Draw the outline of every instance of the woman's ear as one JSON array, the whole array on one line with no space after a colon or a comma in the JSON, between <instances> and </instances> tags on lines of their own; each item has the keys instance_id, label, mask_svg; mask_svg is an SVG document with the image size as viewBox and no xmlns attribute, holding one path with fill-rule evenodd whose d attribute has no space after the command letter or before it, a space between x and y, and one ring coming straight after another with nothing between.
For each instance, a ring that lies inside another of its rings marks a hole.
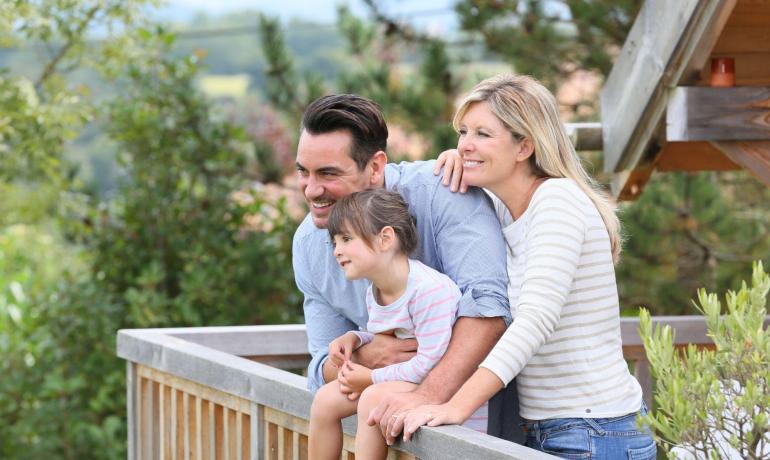
<instances>
[{"instance_id":1,"label":"woman's ear","mask_svg":"<svg viewBox=\"0 0 770 460\"><path fill-rule=\"evenodd\" d=\"M381 230L378 236L381 251L385 251L390 250L394 244L398 244L394 229L390 226L384 226Z\"/></svg>"},{"instance_id":2,"label":"woman's ear","mask_svg":"<svg viewBox=\"0 0 770 460\"><path fill-rule=\"evenodd\" d=\"M534 152L534 145L532 141L528 138L523 138L518 144L518 151L516 155L516 161L520 162L527 161L531 157Z\"/></svg>"}]
</instances>

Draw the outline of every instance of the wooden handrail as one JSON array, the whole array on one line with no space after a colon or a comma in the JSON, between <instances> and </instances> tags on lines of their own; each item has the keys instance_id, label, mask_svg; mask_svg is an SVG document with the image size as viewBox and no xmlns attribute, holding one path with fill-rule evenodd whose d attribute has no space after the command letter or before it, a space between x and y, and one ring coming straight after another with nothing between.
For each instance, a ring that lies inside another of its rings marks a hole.
<instances>
[{"instance_id":1,"label":"wooden handrail","mask_svg":"<svg viewBox=\"0 0 770 460\"><path fill-rule=\"evenodd\" d=\"M130 459L181 458L306 458L308 425L312 395L306 388L306 378L283 369L304 369L309 361L305 325L277 325L123 330L118 332L117 355L127 361L127 393ZM458 426L420 429L413 443L397 443L389 458L403 459L430 458L546 459L554 457ZM645 399L650 406L652 382L639 331L638 318L621 318L621 327L624 355L634 366L635 374L643 389ZM700 316L653 317L654 324L671 326L675 331L674 344L680 346L691 344L707 347L713 345L707 334L704 318ZM355 416L343 421L346 453L342 457L352 460L353 438L355 434Z\"/></svg>"},{"instance_id":2,"label":"wooden handrail","mask_svg":"<svg viewBox=\"0 0 770 460\"><path fill-rule=\"evenodd\" d=\"M233 351L248 357L280 361L288 356L307 356L306 348L299 353L298 345L306 346L304 325L239 327L123 330L118 332L117 355L127 361L128 458L132 459L179 458L275 459L306 458L308 425L312 395L306 388L305 377L237 356ZM551 459L555 457L459 426L420 429L412 442L395 444L389 458L408 459L452 458L519 459ZM345 459L351 460L356 426L355 416L343 420Z\"/></svg>"}]
</instances>

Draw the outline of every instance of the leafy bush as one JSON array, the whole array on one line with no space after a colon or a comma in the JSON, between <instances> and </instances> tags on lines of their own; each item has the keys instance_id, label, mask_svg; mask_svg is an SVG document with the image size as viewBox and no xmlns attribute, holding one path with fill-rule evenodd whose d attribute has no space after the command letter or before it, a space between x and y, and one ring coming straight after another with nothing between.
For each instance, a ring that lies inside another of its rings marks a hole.
<instances>
[{"instance_id":1,"label":"leafy bush","mask_svg":"<svg viewBox=\"0 0 770 460\"><path fill-rule=\"evenodd\" d=\"M733 458L770 459L770 330L763 325L767 312L767 296L770 289L770 278L760 262L754 264L751 288L744 283L738 292L728 291L726 298L726 314L722 315L722 305L716 294L700 289L696 306L704 315L709 335L715 343L715 350L699 349L690 344L682 354L673 345L673 333L669 326L652 328L651 317L647 310L642 309L640 316L640 331L656 382L655 399L658 411L643 418L657 431L662 446L669 450L669 458L675 458L679 452L686 451L698 458Z\"/></svg>"},{"instance_id":2,"label":"leafy bush","mask_svg":"<svg viewBox=\"0 0 770 460\"><path fill-rule=\"evenodd\" d=\"M296 322L301 319L300 298L294 287L290 256L291 239L296 223L287 212L285 200L271 198L251 188L243 165L254 149L240 129L211 115L209 104L193 85L198 66L197 56L169 57L172 37L159 31L142 32L145 48L156 52L126 65L119 95L106 106L108 132L118 146L125 180L113 202L97 204L63 187L50 194L29 194L43 201L54 200L58 220L50 224L8 226L16 219L40 220L45 213L3 203L2 209L17 213L0 226L0 352L4 356L0 386L0 458L125 459L125 364L115 356L115 335L119 328ZM24 197L24 185L3 183L0 190ZM0 174L16 166L0 164Z\"/></svg>"}]
</instances>

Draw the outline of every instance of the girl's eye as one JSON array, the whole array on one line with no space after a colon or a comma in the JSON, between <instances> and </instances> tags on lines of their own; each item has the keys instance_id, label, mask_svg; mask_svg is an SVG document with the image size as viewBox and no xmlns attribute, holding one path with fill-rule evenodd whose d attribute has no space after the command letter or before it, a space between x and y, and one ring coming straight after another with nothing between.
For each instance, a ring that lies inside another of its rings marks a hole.
<instances>
[{"instance_id":1,"label":"girl's eye","mask_svg":"<svg viewBox=\"0 0 770 460\"><path fill-rule=\"evenodd\" d=\"M489 137L489 134L485 132L481 131L477 134L481 137Z\"/></svg>"},{"instance_id":2,"label":"girl's eye","mask_svg":"<svg viewBox=\"0 0 770 460\"><path fill-rule=\"evenodd\" d=\"M468 132L466 131L468 130L460 128L462 129L458 130L459 135L463 136L464 135Z\"/></svg>"}]
</instances>

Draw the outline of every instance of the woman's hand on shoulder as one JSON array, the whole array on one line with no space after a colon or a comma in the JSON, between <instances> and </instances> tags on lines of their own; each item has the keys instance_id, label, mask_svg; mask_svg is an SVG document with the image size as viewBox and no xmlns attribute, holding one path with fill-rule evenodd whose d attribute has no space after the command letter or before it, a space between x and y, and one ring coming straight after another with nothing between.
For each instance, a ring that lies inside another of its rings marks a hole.
<instances>
[{"instance_id":1,"label":"woman's hand on shoulder","mask_svg":"<svg viewBox=\"0 0 770 460\"><path fill-rule=\"evenodd\" d=\"M442 180L442 185L450 187L450 191L455 192L459 190L462 193L466 193L468 186L462 181L463 169L462 159L457 149L450 149L442 152L437 159L433 171L435 175L440 174L441 168L444 167L444 174Z\"/></svg>"}]
</instances>

